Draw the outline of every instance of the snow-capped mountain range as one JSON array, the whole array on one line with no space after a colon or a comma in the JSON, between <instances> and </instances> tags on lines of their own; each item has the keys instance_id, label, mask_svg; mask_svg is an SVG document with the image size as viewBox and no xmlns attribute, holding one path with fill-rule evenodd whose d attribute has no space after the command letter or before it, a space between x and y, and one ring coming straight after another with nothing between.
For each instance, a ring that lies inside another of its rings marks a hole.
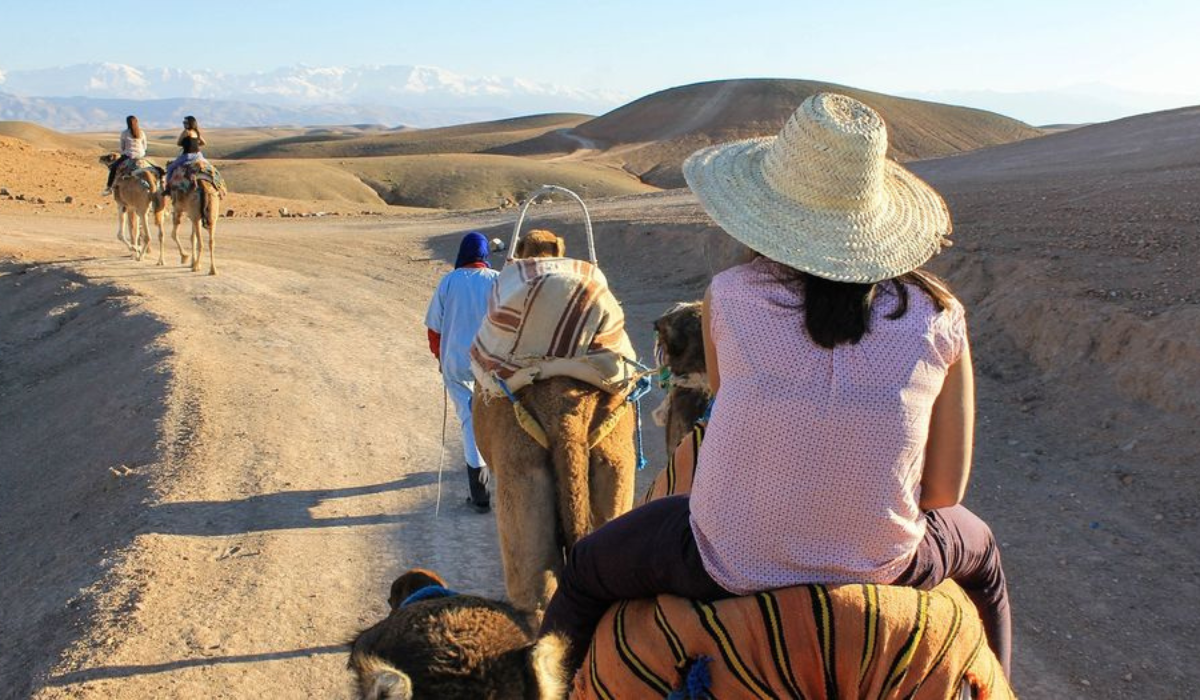
<instances>
[{"instance_id":1,"label":"snow-capped mountain range","mask_svg":"<svg viewBox=\"0 0 1200 700\"><path fill-rule=\"evenodd\" d=\"M32 70L0 70L0 119L28 118L44 110L47 120L37 120L51 128L72 129L110 128L110 110L136 111L147 126L175 126L174 108L159 116L154 109L184 102L200 116L204 101L222 102L218 124L211 116L203 121L210 126L262 126L263 120L289 116L292 123L308 114L319 120L342 115L354 122L383 120L386 125L437 126L449 123L545 112L603 113L628 100L624 95L555 85L508 77L471 77L430 66L286 67L267 72L234 74L217 71L138 67L113 63L98 63ZM244 102L242 113L235 106ZM135 103L148 102L144 109Z\"/></svg>"}]
</instances>

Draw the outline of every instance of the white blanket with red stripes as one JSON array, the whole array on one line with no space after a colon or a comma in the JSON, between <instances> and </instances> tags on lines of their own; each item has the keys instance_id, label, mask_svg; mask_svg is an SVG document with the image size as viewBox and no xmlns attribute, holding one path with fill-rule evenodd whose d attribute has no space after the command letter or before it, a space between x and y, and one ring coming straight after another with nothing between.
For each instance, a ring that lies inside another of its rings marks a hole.
<instances>
[{"instance_id":1,"label":"white blanket with red stripes","mask_svg":"<svg viewBox=\"0 0 1200 700\"><path fill-rule=\"evenodd\" d=\"M514 392L541 378L570 376L616 394L628 390L638 371L635 352L625 331L623 310L609 289L603 273L593 264L569 258L532 258L509 261L497 279L486 315L471 350L472 371L484 392L493 396L502 394L497 377Z\"/></svg>"}]
</instances>

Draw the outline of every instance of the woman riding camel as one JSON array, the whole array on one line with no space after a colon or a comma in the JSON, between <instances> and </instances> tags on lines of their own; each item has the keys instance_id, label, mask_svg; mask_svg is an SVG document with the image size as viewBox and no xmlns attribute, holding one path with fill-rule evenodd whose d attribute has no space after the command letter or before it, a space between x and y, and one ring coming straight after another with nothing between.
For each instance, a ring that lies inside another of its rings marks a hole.
<instances>
[{"instance_id":1,"label":"woman riding camel","mask_svg":"<svg viewBox=\"0 0 1200 700\"><path fill-rule=\"evenodd\" d=\"M1008 672L1011 644L1008 596L996 541L981 520L961 505L971 467L974 420L973 375L963 307L937 277L918 269L944 246L952 228L947 206L933 189L887 157L886 125L873 109L847 96L824 93L807 98L777 136L708 147L684 162L685 179L713 220L758 256L715 276L703 300L705 359L715 400L691 493L650 502L596 530L573 547L541 630L566 634L577 667L603 612L615 601L668 593L706 601L802 584L878 583L931 589L946 578L958 582L978 608L990 645Z\"/></svg>"},{"instance_id":2,"label":"woman riding camel","mask_svg":"<svg viewBox=\"0 0 1200 700\"><path fill-rule=\"evenodd\" d=\"M205 159L200 149L207 144L201 134L196 118L192 116L186 116L183 122L184 129L177 140L177 144L181 149L181 154L167 166L167 181L169 184L173 171L178 167Z\"/></svg>"},{"instance_id":3,"label":"woman riding camel","mask_svg":"<svg viewBox=\"0 0 1200 700\"><path fill-rule=\"evenodd\" d=\"M102 196L108 196L112 194L112 187L116 174L123 163L129 160L145 158L147 149L147 141L145 133L140 127L137 117L130 114L126 119L127 128L120 134L120 156L110 164L105 191L102 192Z\"/></svg>"}]
</instances>

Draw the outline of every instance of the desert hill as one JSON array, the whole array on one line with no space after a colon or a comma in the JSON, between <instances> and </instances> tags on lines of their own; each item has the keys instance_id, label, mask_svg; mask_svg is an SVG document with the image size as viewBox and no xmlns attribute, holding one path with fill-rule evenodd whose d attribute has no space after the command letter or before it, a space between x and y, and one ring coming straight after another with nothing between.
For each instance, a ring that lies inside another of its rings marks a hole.
<instances>
[{"instance_id":1,"label":"desert hill","mask_svg":"<svg viewBox=\"0 0 1200 700\"><path fill-rule=\"evenodd\" d=\"M30 122L22 121L0 121L0 136L19 140L25 142L38 149L87 149L96 147L87 138L78 136L64 134Z\"/></svg>"},{"instance_id":2,"label":"desert hill","mask_svg":"<svg viewBox=\"0 0 1200 700\"><path fill-rule=\"evenodd\" d=\"M207 144L204 149L206 156L217 159L235 157L234 153L258 148L266 144L292 139L307 140L316 142L358 138L388 130L378 125L322 126L316 127L280 126L207 129L201 124ZM152 158L172 158L180 152L175 142L180 132L176 130L147 129L148 141L148 155ZM118 146L119 133L124 124L118 122L113 131L85 133L77 136L106 150L115 150Z\"/></svg>"},{"instance_id":3,"label":"desert hill","mask_svg":"<svg viewBox=\"0 0 1200 700\"><path fill-rule=\"evenodd\" d=\"M556 183L573 190L588 199L601 197L652 192L658 190L621 170L587 162L547 162L508 156L473 154L434 154L350 159L336 162L374 189L389 204L428 208L473 209L513 205L543 184Z\"/></svg>"},{"instance_id":4,"label":"desert hill","mask_svg":"<svg viewBox=\"0 0 1200 700\"><path fill-rule=\"evenodd\" d=\"M902 161L935 157L1035 137L1042 132L1019 121L986 111L891 96L823 82L775 79L709 81L653 93L563 133L550 134L534 141L514 145L498 152L529 155L568 152L583 146L601 151L593 157L618 163L651 184L661 187L683 186L679 166L689 153L713 143L775 134L786 119L805 98L819 91L836 91L860 99L880 112L889 125L892 157Z\"/></svg>"},{"instance_id":5,"label":"desert hill","mask_svg":"<svg viewBox=\"0 0 1200 700\"><path fill-rule=\"evenodd\" d=\"M239 159L260 158L341 158L398 155L419 155L439 153L474 153L495 149L534 138L551 131L575 127L589 119L589 115L571 114L545 114L531 116L429 129L390 130L362 135L347 131L311 130L305 134L264 142L229 153L226 157Z\"/></svg>"},{"instance_id":6,"label":"desert hill","mask_svg":"<svg viewBox=\"0 0 1200 700\"><path fill-rule=\"evenodd\" d=\"M1077 174L1110 177L1148 172L1170 173L1176 169L1193 170L1200 168L1200 105L1142 115L1070 129L1039 139L1004 145L959 158L948 158L920 165L918 169L932 177L949 178L956 182L993 180L1002 181L1028 176Z\"/></svg>"},{"instance_id":7,"label":"desert hill","mask_svg":"<svg viewBox=\"0 0 1200 700\"><path fill-rule=\"evenodd\" d=\"M949 200L958 225L985 225L1007 246L1063 261L1061 274L1086 279L1106 301L1151 316L1176 305L1200 303L1200 279L1195 274L1194 261L1200 259L1200 211L1192 205L1200 199L1200 106L1132 117L952 157L910 164L913 170L942 190Z\"/></svg>"}]
</instances>

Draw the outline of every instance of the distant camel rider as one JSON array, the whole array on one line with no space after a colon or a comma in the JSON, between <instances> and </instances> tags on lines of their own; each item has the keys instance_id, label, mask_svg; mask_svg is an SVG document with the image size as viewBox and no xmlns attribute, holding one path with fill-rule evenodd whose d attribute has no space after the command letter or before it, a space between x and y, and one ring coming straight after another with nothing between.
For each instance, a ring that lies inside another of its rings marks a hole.
<instances>
[{"instance_id":1,"label":"distant camel rider","mask_svg":"<svg viewBox=\"0 0 1200 700\"><path fill-rule=\"evenodd\" d=\"M184 129L177 140L177 144L181 149L181 154L167 166L166 181L170 182L173 171L181 166L199 161L205 160L200 148L207 144L201 134L198 122L194 116L186 116L183 122Z\"/></svg>"},{"instance_id":2,"label":"distant camel rider","mask_svg":"<svg viewBox=\"0 0 1200 700\"><path fill-rule=\"evenodd\" d=\"M471 232L462 239L453 270L442 278L429 305L425 319L430 349L439 362L444 384L453 403L462 429L463 448L470 488L469 502L480 514L490 511L490 495L486 485L485 462L476 446L472 418L472 398L474 382L469 355L471 346L487 312L488 303L498 272L491 269L488 260L490 252L488 240L481 233Z\"/></svg>"},{"instance_id":3,"label":"distant camel rider","mask_svg":"<svg viewBox=\"0 0 1200 700\"><path fill-rule=\"evenodd\" d=\"M120 156L110 164L106 186L101 196L108 196L112 194L112 186L117 172L126 161L145 158L147 150L147 141L145 133L140 127L139 122L136 116L131 115L126 117L127 128L120 134ZM162 173L160 168L155 167L161 177Z\"/></svg>"}]
</instances>

